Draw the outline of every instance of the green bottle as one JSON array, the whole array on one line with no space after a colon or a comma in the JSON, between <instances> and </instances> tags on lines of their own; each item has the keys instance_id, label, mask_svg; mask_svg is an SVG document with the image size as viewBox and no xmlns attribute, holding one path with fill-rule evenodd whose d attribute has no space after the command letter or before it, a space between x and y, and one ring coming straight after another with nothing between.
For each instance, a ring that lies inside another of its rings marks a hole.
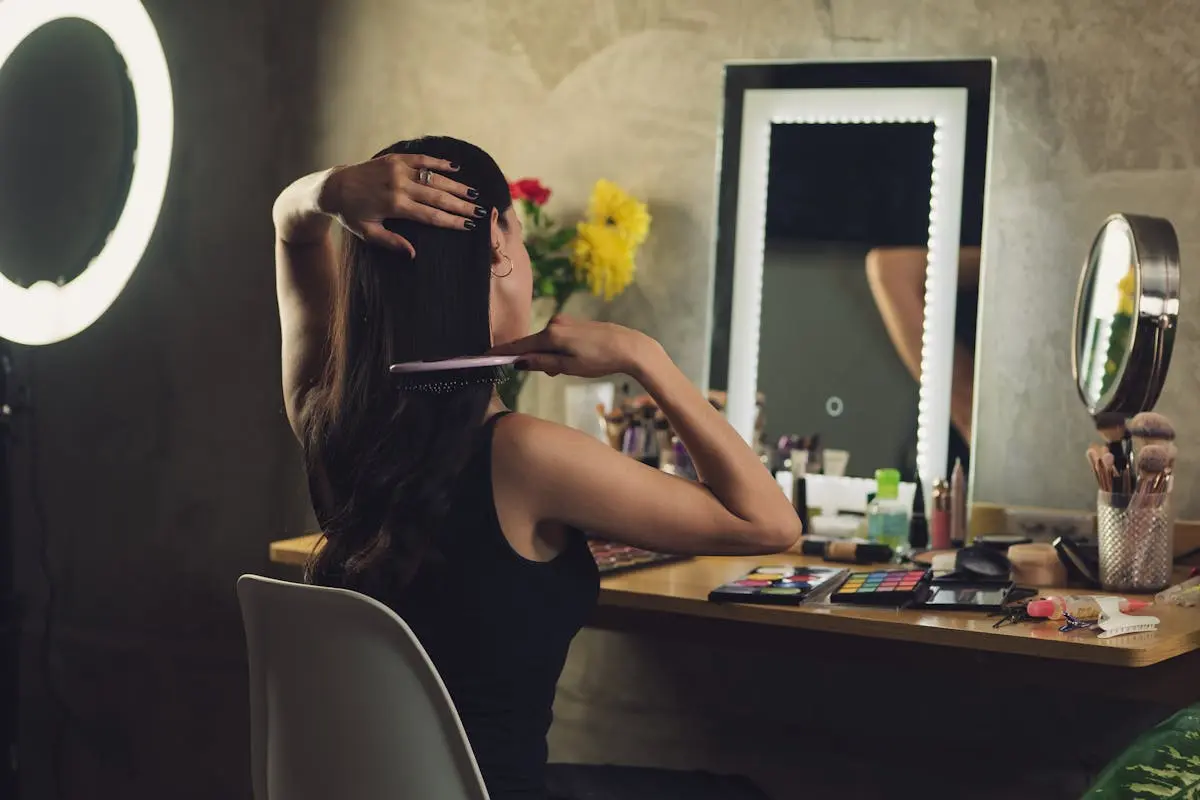
<instances>
[{"instance_id":1,"label":"green bottle","mask_svg":"<svg viewBox=\"0 0 1200 800\"><path fill-rule=\"evenodd\" d=\"M894 469L883 469L875 471L877 490L874 498L868 506L866 515L869 541L889 545L897 554L908 550L909 542L910 510L899 498L900 472Z\"/></svg>"}]
</instances>

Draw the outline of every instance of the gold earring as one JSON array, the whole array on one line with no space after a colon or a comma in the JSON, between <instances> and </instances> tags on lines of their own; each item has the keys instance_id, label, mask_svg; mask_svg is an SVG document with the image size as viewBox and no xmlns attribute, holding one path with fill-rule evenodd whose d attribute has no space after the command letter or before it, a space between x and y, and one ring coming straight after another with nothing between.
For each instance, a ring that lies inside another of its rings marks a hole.
<instances>
[{"instance_id":1,"label":"gold earring","mask_svg":"<svg viewBox=\"0 0 1200 800\"><path fill-rule=\"evenodd\" d=\"M493 269L492 276L499 278L504 278L509 276L513 270L513 263L510 257L501 250L499 253L503 261L507 262L508 266L508 271L502 274L497 274Z\"/></svg>"}]
</instances>

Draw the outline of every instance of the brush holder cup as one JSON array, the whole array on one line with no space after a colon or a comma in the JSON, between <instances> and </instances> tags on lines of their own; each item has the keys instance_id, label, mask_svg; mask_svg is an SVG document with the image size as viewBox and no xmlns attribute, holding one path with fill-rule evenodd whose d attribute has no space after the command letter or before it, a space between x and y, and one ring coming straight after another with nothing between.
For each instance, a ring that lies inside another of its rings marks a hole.
<instances>
[{"instance_id":1,"label":"brush holder cup","mask_svg":"<svg viewBox=\"0 0 1200 800\"><path fill-rule=\"evenodd\" d=\"M1115 592L1155 592L1169 585L1173 563L1173 526L1169 492L1155 493L1137 493L1130 495L1099 492L1097 504L1097 519L1100 577L1103 590Z\"/></svg>"}]
</instances>

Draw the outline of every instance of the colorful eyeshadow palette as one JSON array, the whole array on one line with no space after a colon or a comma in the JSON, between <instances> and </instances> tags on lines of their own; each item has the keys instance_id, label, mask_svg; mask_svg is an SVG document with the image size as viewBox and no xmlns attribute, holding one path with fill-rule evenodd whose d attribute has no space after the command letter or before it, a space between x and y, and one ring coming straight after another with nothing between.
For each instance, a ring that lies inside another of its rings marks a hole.
<instances>
[{"instance_id":1,"label":"colorful eyeshadow palette","mask_svg":"<svg viewBox=\"0 0 1200 800\"><path fill-rule=\"evenodd\" d=\"M850 572L846 569L819 567L773 565L758 567L753 571L735 581L720 586L710 592L709 601L780 605L796 605L828 595Z\"/></svg>"},{"instance_id":2,"label":"colorful eyeshadow palette","mask_svg":"<svg viewBox=\"0 0 1200 800\"><path fill-rule=\"evenodd\" d=\"M686 560L687 556L661 554L631 546L589 537L588 542L590 550L601 575L607 575L641 568Z\"/></svg>"},{"instance_id":3,"label":"colorful eyeshadow palette","mask_svg":"<svg viewBox=\"0 0 1200 800\"><path fill-rule=\"evenodd\" d=\"M831 602L894 607L899 607L919 600L928 585L927 579L929 571L925 569L898 569L852 573L842 585L831 596Z\"/></svg>"}]
</instances>

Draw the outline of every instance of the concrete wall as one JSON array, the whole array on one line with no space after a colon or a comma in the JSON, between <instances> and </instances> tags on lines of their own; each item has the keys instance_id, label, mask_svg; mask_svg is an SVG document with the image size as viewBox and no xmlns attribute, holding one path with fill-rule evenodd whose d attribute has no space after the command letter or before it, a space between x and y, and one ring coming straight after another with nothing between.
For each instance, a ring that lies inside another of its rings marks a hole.
<instances>
[{"instance_id":1,"label":"concrete wall","mask_svg":"<svg viewBox=\"0 0 1200 800\"><path fill-rule=\"evenodd\" d=\"M1094 487L1080 456L1092 433L1070 378L1070 321L1078 273L1099 223L1118 209L1170 217L1180 232L1185 271L1182 323L1173 370L1159 409L1177 421L1185 442L1200 435L1200 330L1188 259L1200 241L1197 193L1200 111L1194 102L1200 22L1189 0L625 0L486 2L431 0L343 0L328 26L321 59L319 155L328 162L360 157L399 137L448 131L484 144L512 176L538 175L558 192L550 208L564 215L578 213L595 178L608 176L649 201L655 220L635 287L608 308L581 301L576 310L633 324L658 336L687 373L699 380L704 364L722 68L725 60L996 56L999 60L993 157L986 227L979 376L978 445L972 464L979 500L1072 508L1091 504ZM561 391L536 391L538 409L557 415ZM1200 456L1184 447L1180 470L1190 476ZM1183 499L1184 516L1200 516L1199 496Z\"/></svg>"}]
</instances>

